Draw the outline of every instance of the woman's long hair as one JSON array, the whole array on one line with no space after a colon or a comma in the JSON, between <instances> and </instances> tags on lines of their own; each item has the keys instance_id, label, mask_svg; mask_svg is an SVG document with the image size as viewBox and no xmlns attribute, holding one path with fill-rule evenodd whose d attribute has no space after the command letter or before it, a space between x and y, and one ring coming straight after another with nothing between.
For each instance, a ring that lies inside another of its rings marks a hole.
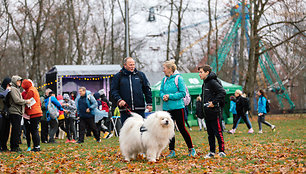
<instances>
[{"instance_id":1,"label":"woman's long hair","mask_svg":"<svg viewBox=\"0 0 306 174\"><path fill-rule=\"evenodd\" d=\"M263 97L264 95L265 99L266 97L267 99L266 94L264 91L265 90L260 89L259 91Z\"/></svg>"}]
</instances>

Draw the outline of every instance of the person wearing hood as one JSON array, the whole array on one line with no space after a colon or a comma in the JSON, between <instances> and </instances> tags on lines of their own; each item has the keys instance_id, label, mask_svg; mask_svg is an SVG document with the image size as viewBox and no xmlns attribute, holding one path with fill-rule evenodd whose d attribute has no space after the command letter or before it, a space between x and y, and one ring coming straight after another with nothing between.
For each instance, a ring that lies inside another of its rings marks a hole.
<instances>
[{"instance_id":1,"label":"person wearing hood","mask_svg":"<svg viewBox=\"0 0 306 174\"><path fill-rule=\"evenodd\" d=\"M171 116L171 117L176 123L176 124L188 147L189 155L190 156L194 157L196 154L195 148L194 150L193 145L190 135L186 129L184 119L185 112L184 110L185 106L183 98L184 98L186 94L186 90L184 80L176 70L177 68L173 61L166 61L163 65L163 71L165 75L165 76L162 80L161 86L160 89L160 96L163 100L163 110L169 112ZM170 153L167 157L171 157L169 158L175 157L175 137L173 137L170 141L169 147ZM177 83L177 85L175 79L178 78Z\"/></svg>"},{"instance_id":2,"label":"person wearing hood","mask_svg":"<svg viewBox=\"0 0 306 174\"><path fill-rule=\"evenodd\" d=\"M103 117L103 119L99 120L98 123L96 123L98 130L98 131L102 131L104 133L103 138L103 139L107 139L112 137L113 135L110 128L111 126L111 122L109 117ZM94 95L93 95L96 100L98 105L98 109L100 110L104 110L105 112L109 113L109 107L107 103L108 102L103 101L101 97L101 94L99 93L101 90L98 92L94 93ZM106 99L105 95L104 96Z\"/></svg>"},{"instance_id":3,"label":"person wearing hood","mask_svg":"<svg viewBox=\"0 0 306 174\"><path fill-rule=\"evenodd\" d=\"M243 95L242 91L238 89L238 90L235 91L236 103L236 107L237 115L233 125L233 129L229 131L230 134L234 134L237 128L241 118L242 118L248 129L248 133L251 134L254 132L252 125L248 117L248 116L247 112L251 109L249 109L249 99L244 95Z\"/></svg>"},{"instance_id":4,"label":"person wearing hood","mask_svg":"<svg viewBox=\"0 0 306 174\"><path fill-rule=\"evenodd\" d=\"M24 99L31 99L32 101L30 105L26 105L25 109L25 113L30 117L29 121L25 121L27 136L31 135L34 146L31 150L32 151L40 151L40 138L38 129L38 125L43 114L42 115L41 103L39 94L37 90L33 85L33 84L30 80L26 79L25 78L22 82L22 87L25 91L23 93Z\"/></svg>"},{"instance_id":5,"label":"person wearing hood","mask_svg":"<svg viewBox=\"0 0 306 174\"><path fill-rule=\"evenodd\" d=\"M224 102L226 93L221 83L217 78L217 76L213 71L212 73L212 69L209 65L205 65L202 67L198 67L199 75L204 82L202 86L202 91L201 95L202 101L202 109L207 128L208 138L210 148L210 152L203 158L210 158L214 157L215 153L215 137L217 138L219 146L219 157L225 157L226 155L224 152L224 140L221 125L221 118L222 110L221 106Z\"/></svg>"},{"instance_id":6,"label":"person wearing hood","mask_svg":"<svg viewBox=\"0 0 306 174\"><path fill-rule=\"evenodd\" d=\"M67 139L66 143L75 143L76 136L76 132L74 124L76 116L76 111L77 109L74 100L70 99L69 95L68 94L64 94L63 97L64 100L63 101L62 106L64 110L65 114L65 123L67 132L67 136L68 140ZM73 137L72 139L72 135L73 133Z\"/></svg>"},{"instance_id":7,"label":"person wearing hood","mask_svg":"<svg viewBox=\"0 0 306 174\"><path fill-rule=\"evenodd\" d=\"M48 121L50 126L49 139L48 143L56 143L54 139L54 135L55 135L58 129L58 122L57 118L53 119L51 117L48 112L48 107L49 101L56 106L59 111L63 111L63 109L61 105L54 95L53 91L52 90L48 88L45 92L45 101L44 99L45 106L47 109L47 121Z\"/></svg>"},{"instance_id":8,"label":"person wearing hood","mask_svg":"<svg viewBox=\"0 0 306 174\"><path fill-rule=\"evenodd\" d=\"M11 81L11 78L7 77L2 81L0 89L0 151L7 151L7 143L6 143L8 140L10 128L10 122L8 114L8 104L7 106L8 100L7 102L8 97L7 97L11 89L10 85Z\"/></svg>"},{"instance_id":9,"label":"person wearing hood","mask_svg":"<svg viewBox=\"0 0 306 174\"><path fill-rule=\"evenodd\" d=\"M11 151L17 152L22 150L19 147L19 136L21 128L21 122L22 114L24 113L26 104L30 104L32 102L29 100L23 99L20 90L22 79L20 76L14 75L16 76L12 76L11 89L8 100L9 106L8 110L9 114L10 122L12 126L10 142Z\"/></svg>"},{"instance_id":10,"label":"person wearing hood","mask_svg":"<svg viewBox=\"0 0 306 174\"><path fill-rule=\"evenodd\" d=\"M145 118L145 111L146 107L151 113L152 109L152 94L149 82L143 72L139 71L135 68L135 63L134 58L128 57L124 59L124 66L113 78L111 85L111 94L113 98L116 102L119 107L121 116L121 122L123 125L127 118L131 116L129 110L138 114Z\"/></svg>"}]
</instances>

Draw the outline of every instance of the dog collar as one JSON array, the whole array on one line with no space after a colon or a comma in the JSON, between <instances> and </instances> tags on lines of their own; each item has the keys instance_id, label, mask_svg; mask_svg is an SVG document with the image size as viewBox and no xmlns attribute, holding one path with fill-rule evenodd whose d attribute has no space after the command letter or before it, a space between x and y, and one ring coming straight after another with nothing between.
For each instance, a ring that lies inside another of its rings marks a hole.
<instances>
[{"instance_id":1,"label":"dog collar","mask_svg":"<svg viewBox=\"0 0 306 174\"><path fill-rule=\"evenodd\" d=\"M147 130L143 125L140 127L140 131L141 133L147 131Z\"/></svg>"}]
</instances>

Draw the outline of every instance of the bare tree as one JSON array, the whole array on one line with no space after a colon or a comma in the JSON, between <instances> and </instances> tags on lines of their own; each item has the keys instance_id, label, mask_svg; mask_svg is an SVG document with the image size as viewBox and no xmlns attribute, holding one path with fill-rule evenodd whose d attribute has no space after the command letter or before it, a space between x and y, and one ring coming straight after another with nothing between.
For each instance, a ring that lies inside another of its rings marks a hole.
<instances>
[{"instance_id":1,"label":"bare tree","mask_svg":"<svg viewBox=\"0 0 306 174\"><path fill-rule=\"evenodd\" d=\"M211 62L210 61L211 52L210 54L211 45L211 41L212 25L212 21L211 6L211 0L209 0L207 1L208 5L208 10L209 26L208 36L207 45L207 55L208 61L207 63Z\"/></svg>"},{"instance_id":2,"label":"bare tree","mask_svg":"<svg viewBox=\"0 0 306 174\"><path fill-rule=\"evenodd\" d=\"M246 84L244 90L247 94L247 95L252 97L255 86L256 77L259 60L259 57L264 53L268 51L272 50L281 45L289 41L299 35L305 36L304 32L306 31L305 28L302 28L296 24L298 24L305 21L305 16L301 16L300 19L292 21L281 20L276 22L270 22L264 25L260 25L260 20L264 17L266 10L270 8L274 5L282 2L276 1L271 2L267 0L255 0L257 1L252 1L250 11L251 32L250 37L250 47L249 56L248 69L246 79ZM287 37L282 39L276 43L269 46L265 49L261 49L263 45L260 44L260 40L264 39L264 38L267 33L271 33L271 31L265 33L264 30L272 26L279 26L285 24L294 27L296 30L296 32Z\"/></svg>"},{"instance_id":3,"label":"bare tree","mask_svg":"<svg viewBox=\"0 0 306 174\"><path fill-rule=\"evenodd\" d=\"M167 60L171 59L169 58L170 48L170 42L171 36L170 38L171 32L170 33L172 21L173 15L173 4L174 4L173 0L171 0L170 3L170 14L168 26L167 31L167 47L166 60Z\"/></svg>"},{"instance_id":4,"label":"bare tree","mask_svg":"<svg viewBox=\"0 0 306 174\"><path fill-rule=\"evenodd\" d=\"M175 3L173 4L177 12L177 21L176 26L178 31L177 32L176 44L175 59L175 63L178 64L180 59L180 55L182 40L182 28L181 30L184 14L184 13L188 7L189 2L185 4L187 5L184 8L183 0L179 0L179 5L178 5Z\"/></svg>"}]
</instances>

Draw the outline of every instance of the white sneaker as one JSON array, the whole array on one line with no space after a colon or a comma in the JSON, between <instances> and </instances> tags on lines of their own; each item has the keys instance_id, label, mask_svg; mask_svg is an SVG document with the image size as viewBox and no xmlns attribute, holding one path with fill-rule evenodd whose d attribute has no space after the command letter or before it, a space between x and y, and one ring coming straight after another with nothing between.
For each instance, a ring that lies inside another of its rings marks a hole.
<instances>
[{"instance_id":1,"label":"white sneaker","mask_svg":"<svg viewBox=\"0 0 306 174\"><path fill-rule=\"evenodd\" d=\"M217 155L219 155L219 157L226 157L226 154L223 152L221 152Z\"/></svg>"},{"instance_id":2,"label":"white sneaker","mask_svg":"<svg viewBox=\"0 0 306 174\"><path fill-rule=\"evenodd\" d=\"M106 139L108 139L112 137L114 135L111 133L107 135Z\"/></svg>"},{"instance_id":3,"label":"white sneaker","mask_svg":"<svg viewBox=\"0 0 306 174\"><path fill-rule=\"evenodd\" d=\"M230 134L234 134L235 133L235 129L232 129L227 132Z\"/></svg>"},{"instance_id":4,"label":"white sneaker","mask_svg":"<svg viewBox=\"0 0 306 174\"><path fill-rule=\"evenodd\" d=\"M249 134L252 134L254 131L251 127L248 131Z\"/></svg>"},{"instance_id":5,"label":"white sneaker","mask_svg":"<svg viewBox=\"0 0 306 174\"><path fill-rule=\"evenodd\" d=\"M207 159L210 158L214 158L215 154L216 153L210 152L203 158Z\"/></svg>"},{"instance_id":6,"label":"white sneaker","mask_svg":"<svg viewBox=\"0 0 306 174\"><path fill-rule=\"evenodd\" d=\"M271 126L272 131L275 131L276 126L274 125Z\"/></svg>"},{"instance_id":7,"label":"white sneaker","mask_svg":"<svg viewBox=\"0 0 306 174\"><path fill-rule=\"evenodd\" d=\"M258 133L261 134L264 132L261 130L260 129Z\"/></svg>"}]
</instances>

